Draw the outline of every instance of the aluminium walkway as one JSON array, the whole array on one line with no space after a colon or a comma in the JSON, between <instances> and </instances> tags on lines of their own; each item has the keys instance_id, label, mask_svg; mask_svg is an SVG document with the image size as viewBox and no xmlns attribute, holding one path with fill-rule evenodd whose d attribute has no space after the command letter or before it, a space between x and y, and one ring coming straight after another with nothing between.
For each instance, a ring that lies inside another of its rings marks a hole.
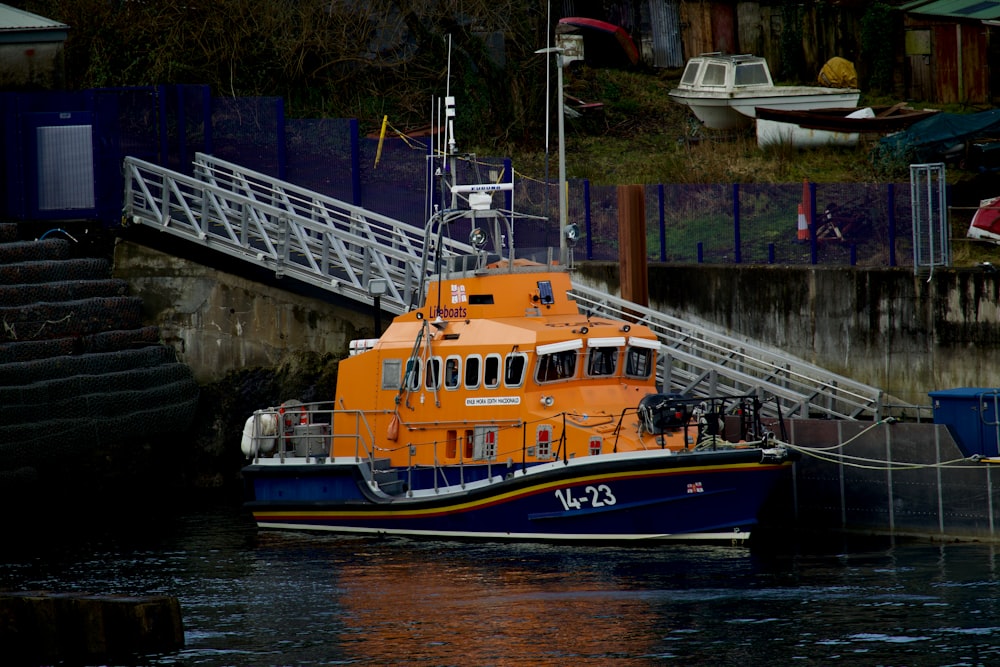
<instances>
[{"instance_id":1,"label":"aluminium walkway","mask_svg":"<svg viewBox=\"0 0 1000 667\"><path fill-rule=\"evenodd\" d=\"M125 158L125 222L149 226L211 249L367 305L375 302L368 289L371 280L384 279L387 292L379 298L381 308L396 315L412 308L419 289L425 230L402 222L198 152L191 177L133 157ZM592 314L638 320L656 332L662 344L659 370L664 390L696 396L742 396L756 392L771 415L881 420L886 408L882 391L780 352L742 341L587 287L575 286L572 293L582 309ZM470 255L471 246L446 239L444 252Z\"/></svg>"}]
</instances>

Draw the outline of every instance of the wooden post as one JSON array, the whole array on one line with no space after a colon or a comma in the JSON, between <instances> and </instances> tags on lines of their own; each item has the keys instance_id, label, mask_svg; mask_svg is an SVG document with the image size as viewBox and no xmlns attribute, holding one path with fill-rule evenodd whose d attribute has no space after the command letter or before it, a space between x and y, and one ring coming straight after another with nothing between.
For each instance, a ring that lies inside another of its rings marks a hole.
<instances>
[{"instance_id":1,"label":"wooden post","mask_svg":"<svg viewBox=\"0 0 1000 667\"><path fill-rule=\"evenodd\" d=\"M649 295L648 282L645 198L644 186L639 185L623 185L617 187L619 224L619 267L622 298L644 306L648 306Z\"/></svg>"}]
</instances>

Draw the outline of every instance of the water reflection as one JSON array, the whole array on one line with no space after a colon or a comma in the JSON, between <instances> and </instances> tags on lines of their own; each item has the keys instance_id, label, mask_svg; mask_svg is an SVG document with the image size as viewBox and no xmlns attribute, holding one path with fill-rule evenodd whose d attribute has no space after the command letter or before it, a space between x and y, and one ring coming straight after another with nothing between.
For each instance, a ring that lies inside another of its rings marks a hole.
<instances>
[{"instance_id":1,"label":"water reflection","mask_svg":"<svg viewBox=\"0 0 1000 667\"><path fill-rule=\"evenodd\" d=\"M72 539L24 540L17 546L0 544L0 588L12 589L84 590L103 593L168 594L180 597L187 645L180 653L143 660L141 664L186 665L418 664L423 665L662 665L850 664L885 665L1000 664L1000 593L996 549L986 545L797 544L766 551L723 547L589 548L535 545L437 543L257 532L242 513L223 509L164 520L137 532L136 525L75 533Z\"/></svg>"},{"instance_id":2,"label":"water reflection","mask_svg":"<svg viewBox=\"0 0 1000 667\"><path fill-rule=\"evenodd\" d=\"M342 638L354 657L391 660L404 656L463 665L470 655L485 664L498 664L516 655L542 663L562 663L651 654L657 639L650 622L636 624L635 619L652 616L645 593L629 590L605 561L606 554L593 553L568 557L564 549L472 547L465 545L446 545L439 549L409 549L398 543L359 553L360 559L340 567L341 606L347 611L347 625Z\"/></svg>"}]
</instances>

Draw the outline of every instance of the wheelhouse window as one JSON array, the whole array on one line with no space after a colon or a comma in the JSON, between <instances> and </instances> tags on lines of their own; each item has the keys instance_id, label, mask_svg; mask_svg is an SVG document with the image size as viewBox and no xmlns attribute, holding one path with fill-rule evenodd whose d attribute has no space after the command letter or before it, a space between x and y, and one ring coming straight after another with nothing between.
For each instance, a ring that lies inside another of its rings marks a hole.
<instances>
[{"instance_id":1,"label":"wheelhouse window","mask_svg":"<svg viewBox=\"0 0 1000 667\"><path fill-rule=\"evenodd\" d=\"M655 359L655 353L659 348L659 341L637 338L630 338L626 352L625 375L634 378L649 378L653 370Z\"/></svg>"},{"instance_id":2,"label":"wheelhouse window","mask_svg":"<svg viewBox=\"0 0 1000 667\"><path fill-rule=\"evenodd\" d=\"M614 375L616 370L618 352L618 348L605 348L592 348L589 353L588 364L588 374L592 376L603 376Z\"/></svg>"},{"instance_id":3,"label":"wheelhouse window","mask_svg":"<svg viewBox=\"0 0 1000 667\"><path fill-rule=\"evenodd\" d=\"M481 380L481 376L482 358L478 355L471 355L466 358L464 377L464 385L466 389L476 389L480 386Z\"/></svg>"},{"instance_id":4,"label":"wheelhouse window","mask_svg":"<svg viewBox=\"0 0 1000 667\"><path fill-rule=\"evenodd\" d=\"M525 373L527 362L527 354L514 352L507 355L505 360L504 381L504 386L513 388L521 386L524 382Z\"/></svg>"},{"instance_id":5,"label":"wheelhouse window","mask_svg":"<svg viewBox=\"0 0 1000 667\"><path fill-rule=\"evenodd\" d=\"M696 81L701 65L700 61L693 60L688 62L683 73L681 81L682 84L693 85Z\"/></svg>"},{"instance_id":6,"label":"wheelhouse window","mask_svg":"<svg viewBox=\"0 0 1000 667\"><path fill-rule=\"evenodd\" d=\"M459 387L461 380L461 376L460 372L461 366L461 361L459 357L455 356L451 356L446 359L445 364L444 385L446 389L453 390Z\"/></svg>"},{"instance_id":7,"label":"wheelhouse window","mask_svg":"<svg viewBox=\"0 0 1000 667\"><path fill-rule=\"evenodd\" d=\"M492 389L498 387L500 383L500 371L501 359L499 354L489 354L484 361L484 366L483 383L484 387Z\"/></svg>"},{"instance_id":8,"label":"wheelhouse window","mask_svg":"<svg viewBox=\"0 0 1000 667\"><path fill-rule=\"evenodd\" d=\"M586 374L592 377L616 375L619 352L620 348L624 346L626 341L624 337L611 337L607 338L592 338L587 341L588 347L586 365Z\"/></svg>"},{"instance_id":9,"label":"wheelhouse window","mask_svg":"<svg viewBox=\"0 0 1000 667\"><path fill-rule=\"evenodd\" d=\"M583 342L580 338L574 340L536 346L537 359L535 373L535 381L540 384L571 379L577 375L577 360L578 352L583 346Z\"/></svg>"},{"instance_id":10,"label":"wheelhouse window","mask_svg":"<svg viewBox=\"0 0 1000 667\"><path fill-rule=\"evenodd\" d=\"M408 390L416 391L420 389L420 384L421 364L419 358L412 357L406 361L405 381L403 382Z\"/></svg>"},{"instance_id":11,"label":"wheelhouse window","mask_svg":"<svg viewBox=\"0 0 1000 667\"><path fill-rule=\"evenodd\" d=\"M706 86L726 86L726 65L718 63L708 63L705 67L705 71L702 82Z\"/></svg>"},{"instance_id":12,"label":"wheelhouse window","mask_svg":"<svg viewBox=\"0 0 1000 667\"><path fill-rule=\"evenodd\" d=\"M756 62L737 65L735 71L735 85L739 86L756 85L765 85L769 83L767 72L763 63Z\"/></svg>"},{"instance_id":13,"label":"wheelhouse window","mask_svg":"<svg viewBox=\"0 0 1000 667\"><path fill-rule=\"evenodd\" d=\"M432 390L440 388L441 384L441 357L432 357L426 361L425 384L426 388Z\"/></svg>"}]
</instances>

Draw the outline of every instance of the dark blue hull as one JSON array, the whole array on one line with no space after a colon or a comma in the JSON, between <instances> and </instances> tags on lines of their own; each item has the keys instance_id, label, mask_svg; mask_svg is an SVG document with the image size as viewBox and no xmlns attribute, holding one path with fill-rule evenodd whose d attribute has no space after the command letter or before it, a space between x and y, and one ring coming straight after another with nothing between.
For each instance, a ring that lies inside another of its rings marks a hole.
<instances>
[{"instance_id":1,"label":"dark blue hull","mask_svg":"<svg viewBox=\"0 0 1000 667\"><path fill-rule=\"evenodd\" d=\"M388 496L367 482L360 465L353 463L254 464L243 469L247 482L247 505L261 528L321 530L344 533L365 533L464 538L524 540L574 540L591 541L636 539L719 538L747 533L756 522L758 511L778 481L790 472L791 462L773 456L763 463L760 449L733 450L671 455L662 452L592 457L584 460L546 464L525 470L494 467L494 480L480 482Z\"/></svg>"}]
</instances>

